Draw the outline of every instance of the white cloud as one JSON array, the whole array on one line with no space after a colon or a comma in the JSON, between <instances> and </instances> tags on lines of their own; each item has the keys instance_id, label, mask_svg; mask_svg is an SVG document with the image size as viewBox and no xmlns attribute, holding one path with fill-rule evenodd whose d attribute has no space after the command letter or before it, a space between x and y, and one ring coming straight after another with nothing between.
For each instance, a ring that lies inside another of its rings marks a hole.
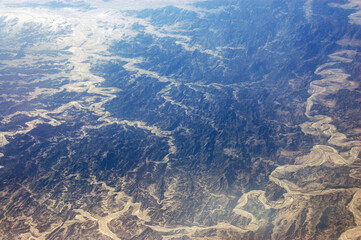
<instances>
[{"instance_id":1,"label":"white cloud","mask_svg":"<svg viewBox=\"0 0 361 240\"><path fill-rule=\"evenodd\" d=\"M206 0L138 0L134 1L124 0L106 0L108 1L100 0L3 0L2 3L6 5L22 5L27 4L25 5L38 4L48 4L52 2L67 4L72 4L76 5L82 3L88 4L93 7L97 8L101 8L122 9L124 10L137 9L154 8L163 7L171 5L184 5L191 4L197 2L204 1Z\"/></svg>"}]
</instances>

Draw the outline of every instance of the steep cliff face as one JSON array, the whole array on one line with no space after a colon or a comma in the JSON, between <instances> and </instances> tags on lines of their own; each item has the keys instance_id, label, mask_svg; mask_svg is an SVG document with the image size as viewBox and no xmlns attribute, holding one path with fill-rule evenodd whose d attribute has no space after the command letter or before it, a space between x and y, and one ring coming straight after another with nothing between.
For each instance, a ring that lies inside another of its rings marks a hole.
<instances>
[{"instance_id":1,"label":"steep cliff face","mask_svg":"<svg viewBox=\"0 0 361 240\"><path fill-rule=\"evenodd\" d=\"M76 3L4 5L0 11L0 166L0 234L5 239L337 239L358 239L361 235L361 178L360 173L361 132L360 59L361 37L360 6L358 2L264 0L258 1L202 1L191 4L116 11L116 3Z\"/></svg>"}]
</instances>

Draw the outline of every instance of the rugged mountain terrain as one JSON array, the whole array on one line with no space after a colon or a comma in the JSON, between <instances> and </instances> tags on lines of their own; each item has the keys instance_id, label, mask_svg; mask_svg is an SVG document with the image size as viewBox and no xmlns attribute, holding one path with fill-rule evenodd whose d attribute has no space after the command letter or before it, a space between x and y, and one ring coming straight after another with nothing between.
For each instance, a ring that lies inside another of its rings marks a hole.
<instances>
[{"instance_id":1,"label":"rugged mountain terrain","mask_svg":"<svg viewBox=\"0 0 361 240\"><path fill-rule=\"evenodd\" d=\"M287 0L233 0L229 1L201 1L190 4L122 9L118 2L108 1L103 3L73 2L3 3L0 9L0 204L0 239L359 239L361 235L361 108L360 69L361 34L360 5L359 1Z\"/></svg>"}]
</instances>

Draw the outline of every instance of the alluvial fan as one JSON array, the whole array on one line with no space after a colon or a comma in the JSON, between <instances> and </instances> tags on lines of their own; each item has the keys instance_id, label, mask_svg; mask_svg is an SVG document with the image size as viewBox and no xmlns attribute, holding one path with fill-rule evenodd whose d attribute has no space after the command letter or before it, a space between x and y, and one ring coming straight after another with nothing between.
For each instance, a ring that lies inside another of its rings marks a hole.
<instances>
[{"instance_id":1,"label":"alluvial fan","mask_svg":"<svg viewBox=\"0 0 361 240\"><path fill-rule=\"evenodd\" d=\"M0 3L0 239L206 239L361 239L361 2L357 0L237 0L223 1L189 0L89 1L6 0Z\"/></svg>"}]
</instances>

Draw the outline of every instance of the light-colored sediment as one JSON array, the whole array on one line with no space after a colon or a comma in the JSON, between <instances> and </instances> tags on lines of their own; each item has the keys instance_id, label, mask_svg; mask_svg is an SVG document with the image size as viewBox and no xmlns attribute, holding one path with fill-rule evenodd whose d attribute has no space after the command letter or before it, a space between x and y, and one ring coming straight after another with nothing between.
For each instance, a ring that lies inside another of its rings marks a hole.
<instances>
[{"instance_id":1,"label":"light-colored sediment","mask_svg":"<svg viewBox=\"0 0 361 240\"><path fill-rule=\"evenodd\" d=\"M361 10L360 12L361 6L361 1L359 0L348 0L348 2L344 4L332 3L328 4L333 7L338 7L346 9L350 9L357 10L356 12L349 15L349 20L351 24L354 24L361 25Z\"/></svg>"},{"instance_id":2,"label":"light-colored sediment","mask_svg":"<svg viewBox=\"0 0 361 240\"><path fill-rule=\"evenodd\" d=\"M313 0L307 0L305 3L304 7L305 17L308 22L312 21L311 20L312 14L313 14L312 5Z\"/></svg>"},{"instance_id":3,"label":"light-colored sediment","mask_svg":"<svg viewBox=\"0 0 361 240\"><path fill-rule=\"evenodd\" d=\"M118 192L113 188L109 186L104 182L100 181L97 181L94 176L87 180L93 185L100 186L107 191L107 197L114 195L116 200L122 207L120 210L114 211L110 211L105 208L107 199L106 197L103 201L102 215L103 213L106 216L101 216L88 212L83 209L75 209L76 212L80 214L77 218L79 219L86 218L97 222L99 226L99 232L113 239L119 240L120 239L115 233L110 230L109 225L112 220L117 218L121 216L125 213L130 211L130 215L137 216L139 220L143 223L150 220L147 210L141 210L141 203L133 203L133 198L129 196L123 192Z\"/></svg>"},{"instance_id":4,"label":"light-colored sediment","mask_svg":"<svg viewBox=\"0 0 361 240\"><path fill-rule=\"evenodd\" d=\"M160 163L168 163L171 155L178 151L171 131L164 131L159 128L140 121L121 120L114 118L105 110L104 105L115 98L120 89L100 86L104 79L90 72L91 66L99 60L118 61L126 62L122 67L138 76L144 75L168 84L159 94L164 100L163 108L166 103L176 105L188 113L195 109L172 99L169 93L172 88L178 86L177 82L173 79L160 75L156 72L143 69L138 65L144 60L111 56L107 49L112 40L120 40L127 36L135 36L136 32L130 29L133 22L145 26L145 32L159 38L175 38L177 44L187 51L198 51L221 59L220 53L223 49L212 50L189 44L191 39L187 36L172 33L172 29L157 29L144 19L127 17L116 11L93 10L81 11L68 8L48 13L39 8L13 8L1 7L0 16L6 16L6 22L17 21L12 27L7 37L16 37L16 33L20 32L25 23L34 23L49 27L55 33L69 26L70 33L54 39L48 39L48 43L32 46L29 52L37 50L56 50L67 49L69 56L65 54L50 59L65 62L67 66L63 72L40 78L33 82L40 82L50 78L55 80L65 78L71 81L58 88L36 88L25 98L29 101L44 95L52 95L64 91L85 94L79 101L72 101L54 109L49 110L37 108L31 111L20 111L3 117L2 123L11 122L12 117L22 114L32 118L20 129L7 132L0 132L0 148L9 143L7 137L12 137L18 134L26 134L39 125L44 123L57 126L67 121L68 110L88 111L99 117L97 123L82 127L83 137L88 129L94 129L113 124L125 125L142 129L158 137L166 138L169 148L168 153ZM313 81L310 85L310 96L307 100L305 114L309 120L300 126L305 134L327 137L329 145L315 145L307 155L297 158L294 165L287 165L276 168L269 179L286 190L285 199L277 202L268 202L263 191L251 191L242 195L232 213L252 219L249 225L242 228L221 222L213 226L174 227L146 225L159 232L183 231L180 233L165 237L165 239L177 236L192 235L199 231L214 229L230 229L241 232L256 231L262 224L262 220L257 220L255 216L243 209L251 197L257 199L267 209L285 209L303 196L313 196L343 191L347 189L326 189L320 184L309 184L301 187L281 177L288 173L292 173L309 166L320 166L327 163L336 166L351 166L357 161L361 148L361 140L350 140L333 125L331 117L313 114L312 107L317 103L333 108L336 103L325 98L343 89L354 90L359 84L350 80L350 75L338 67L338 63L351 63L357 52L349 50L342 50L329 55L329 61L316 69L315 73L323 79ZM92 178L91 183L100 186L111 195L116 195L118 203L125 204L122 209L114 212L105 210L106 216L102 217L80 209L74 210L79 214L76 219L62 224L66 227L73 223L87 219L98 222L99 232L114 239L119 239L109 228L110 221L120 216L131 209L131 214L137 216L143 224L149 220L148 212L140 210L140 203L133 203L132 198ZM359 210L361 205L361 189L352 189L355 193L348 207L355 219L356 227L348 230L341 235L340 239L356 239L361 236L361 214ZM25 67L51 57L28 55L23 59L2 62L2 69L16 65ZM23 239L34 237L41 240L59 226L55 224L48 232L40 233L28 218L31 233L23 234ZM177 181L175 177L164 196L167 207L171 205L171 191L176 189ZM332 4L335 6L350 9L360 8L361 4L360 0L352 0L347 4ZM219 89L226 86L214 83L209 85L191 84L186 85L195 90L202 87L212 87ZM306 18L310 19L312 15L312 0L307 0L305 7ZM361 24L360 11L350 15L350 23ZM351 39L340 41L340 45L349 46L360 44ZM350 176L360 179L359 169L352 169ZM347 152L337 152L336 147L348 148ZM236 91L241 86L227 85ZM8 96L15 101L18 96ZM159 199L153 194L155 199L160 203ZM234 152L226 150L229 155ZM0 152L0 158L4 155Z\"/></svg>"},{"instance_id":5,"label":"light-colored sediment","mask_svg":"<svg viewBox=\"0 0 361 240\"><path fill-rule=\"evenodd\" d=\"M87 126L82 129L92 128L99 128L113 123L124 124L148 130L157 136L165 137L169 137L169 154L172 154L177 150L169 133L162 132L155 127L150 127L145 124L140 122L120 121L110 117L110 113L106 111L103 106L115 97L115 93L122 90L114 88L105 88L100 86L104 79L95 75L90 71L91 63L99 59L104 60L114 60L127 62L123 67L127 70L135 73L139 75L145 75L157 79L162 82L170 82L174 81L153 72L135 66L143 60L139 59L129 59L112 56L107 51L109 44L113 41L122 39L125 36L132 36L136 34L130 29L132 24L138 23L146 26L147 33L161 37L170 37L189 41L190 38L180 35L161 33L144 19L138 19L131 17L124 17L120 12L99 10L81 11L71 9L61 10L57 12L46 13L37 9L31 9L24 8L20 9L11 9L11 12L4 9L0 13L6 17L6 22L16 20L17 24L13 28L13 33L20 32L22 27L25 23L32 22L39 24L49 25L53 30L58 30L67 25L71 29L70 34L60 37L48 43L48 48L52 50L56 50L68 48L67 52L71 54L67 61L67 68L60 74L55 74L53 78L67 77L71 82L62 86L57 89L45 88L36 88L30 95L28 100L36 99L37 97L45 94L49 96L62 91L94 94L98 97L90 96L84 96L81 101L68 103L54 110L36 109L26 112L20 111L4 117L3 122L10 122L12 117L23 114L37 119L24 123L27 127L16 131L0 133L0 145L3 146L9 143L5 136L13 136L17 134L26 134L40 124L45 123L55 126L59 125L65 121L61 118L52 115L57 114L67 116L67 110L74 107L92 112L99 117L97 126ZM168 103L181 105L171 99L166 92L170 90L170 85L166 91L159 93ZM8 66L15 63L11 61L7 63ZM168 161L169 155L167 155L164 162ZM28 56L29 60L35 56ZM64 56L60 56L61 59L64 60ZM69 68L70 73L66 72ZM34 59L32 59L34 65Z\"/></svg>"},{"instance_id":6,"label":"light-colored sediment","mask_svg":"<svg viewBox=\"0 0 361 240\"><path fill-rule=\"evenodd\" d=\"M358 157L361 150L361 141L357 139L349 140L345 134L338 132L337 128L332 124L332 118L324 115L314 115L312 108L315 104L320 104L331 108L335 105L334 101L326 99L327 96L334 94L343 89L353 90L360 85L350 79L350 75L344 72L345 71L336 64L343 63L352 63L353 59L358 53L353 50L342 50L329 55L330 62L324 64L320 66L315 70L315 74L321 76L322 79L311 82L309 92L311 94L306 103L306 109L305 114L310 120L300 125L303 132L311 135L327 137L329 145L315 145L307 155L297 158L294 165L286 165L277 167L268 178L273 182L286 190L285 199L283 204L279 205L279 209L288 207L292 202L302 200L308 199L307 196L326 195L341 191L354 191L354 196L348 207L355 219L356 226L348 230L341 235L339 239L346 240L358 239L361 235L361 188L345 189L327 189L321 184L311 182L302 187L282 178L287 174L292 174L306 167L313 166L320 166L326 163L335 166L347 166L354 167L354 163L360 160ZM260 202L262 202L265 208L269 207L274 208L273 203L267 203L264 198L264 192L260 191L251 191L243 195L234 211L240 215L253 217L241 208L247 203L248 196L251 194L257 194ZM343 5L340 7L349 8L361 8L361 1L357 0L351 0L350 4ZM356 24L361 24L360 17L361 10L350 16L350 22ZM306 17L311 17L312 11L311 7L312 1L307 1L305 7ZM359 174L360 168L356 166L350 173L350 177L361 179ZM257 230L257 222L252 219L250 225ZM340 147L347 148L347 151L339 152L334 147ZM277 227L272 237L277 239ZM292 219L293 213L289 213L289 218ZM301 198L295 196L305 196ZM303 206L300 201L299 206ZM343 44L347 45L344 40ZM355 130L356 135L358 130Z\"/></svg>"},{"instance_id":7,"label":"light-colored sediment","mask_svg":"<svg viewBox=\"0 0 361 240\"><path fill-rule=\"evenodd\" d=\"M11 34L15 36L27 22L48 26L54 30L69 27L70 33L54 39L49 39L49 42L38 46L32 46L25 60L20 59L17 63L13 61L4 62L2 68L10 67L14 65L28 67L38 61L49 59L46 55L32 56L31 51L67 49L65 54L59 53L59 57L52 57L54 61L66 62L65 69L58 73L37 79L31 83L45 81L52 78L55 82L59 79L67 79L71 82L62 85L58 88L36 88L26 96L13 96L29 101L45 95L50 96L64 91L69 92L82 93L81 99L71 101L53 109L47 109L35 108L30 111L18 111L3 117L2 122L6 124L11 122L12 118L21 114L33 118L20 129L0 133L0 146L4 146L9 143L7 137L12 137L18 134L24 134L28 133L39 125L44 123L57 126L71 119L70 111L88 111L99 117L97 122L93 125L85 125L81 130L85 137L87 129L100 128L112 124L125 125L142 129L158 137L166 138L169 148L168 153L160 163L168 163L170 156L178 151L171 132L162 130L155 126L149 126L146 122L122 120L111 117L110 113L105 110L104 105L113 99L121 89L100 86L104 79L91 72L91 65L99 61L121 61L126 63L123 67L128 71L133 72L139 76L144 75L154 78L161 82L169 83L165 91L158 93L167 102L180 105L171 99L166 93L175 85L174 80L161 76L157 73L143 69L137 66L143 60L139 59L130 59L113 56L106 50L112 41L120 40L125 36L136 35L130 29L133 23L138 22L147 26L147 32L158 37L171 37L190 41L185 37L176 35L161 33L144 20L125 17L119 12L108 10L104 12L100 10L79 11L71 9L60 9L56 12L47 13L36 8L10 9L2 8L0 12L0 16L6 16L5 22L16 21ZM99 232L113 239L120 239L109 228L110 221L120 216L131 209L131 214L138 217L143 223L150 220L146 211L140 210L141 203L133 203L132 199L123 192L117 192L104 183L99 183L93 179L92 184L99 185L111 195L116 195L117 201L125 205L121 210L113 212L104 209L105 216L94 215L82 209L75 209L79 214L78 218L61 224L64 229L76 222L81 222L87 219L98 222ZM31 232L21 236L22 238L35 237L39 239L43 239L60 225L54 226L47 232L39 233L29 218L27 221L31 226Z\"/></svg>"},{"instance_id":8,"label":"light-colored sediment","mask_svg":"<svg viewBox=\"0 0 361 240\"><path fill-rule=\"evenodd\" d=\"M7 139L6 138L6 134L2 132L1 134L0 132L0 147L2 147L8 144L9 143Z\"/></svg>"},{"instance_id":9,"label":"light-colored sediment","mask_svg":"<svg viewBox=\"0 0 361 240\"><path fill-rule=\"evenodd\" d=\"M339 238L339 240L349 240L360 239L361 237L361 210L360 212L361 206L361 189L360 189L354 194L353 198L350 203L349 202L348 208L353 215L354 217L355 223L357 226L344 232Z\"/></svg>"}]
</instances>

